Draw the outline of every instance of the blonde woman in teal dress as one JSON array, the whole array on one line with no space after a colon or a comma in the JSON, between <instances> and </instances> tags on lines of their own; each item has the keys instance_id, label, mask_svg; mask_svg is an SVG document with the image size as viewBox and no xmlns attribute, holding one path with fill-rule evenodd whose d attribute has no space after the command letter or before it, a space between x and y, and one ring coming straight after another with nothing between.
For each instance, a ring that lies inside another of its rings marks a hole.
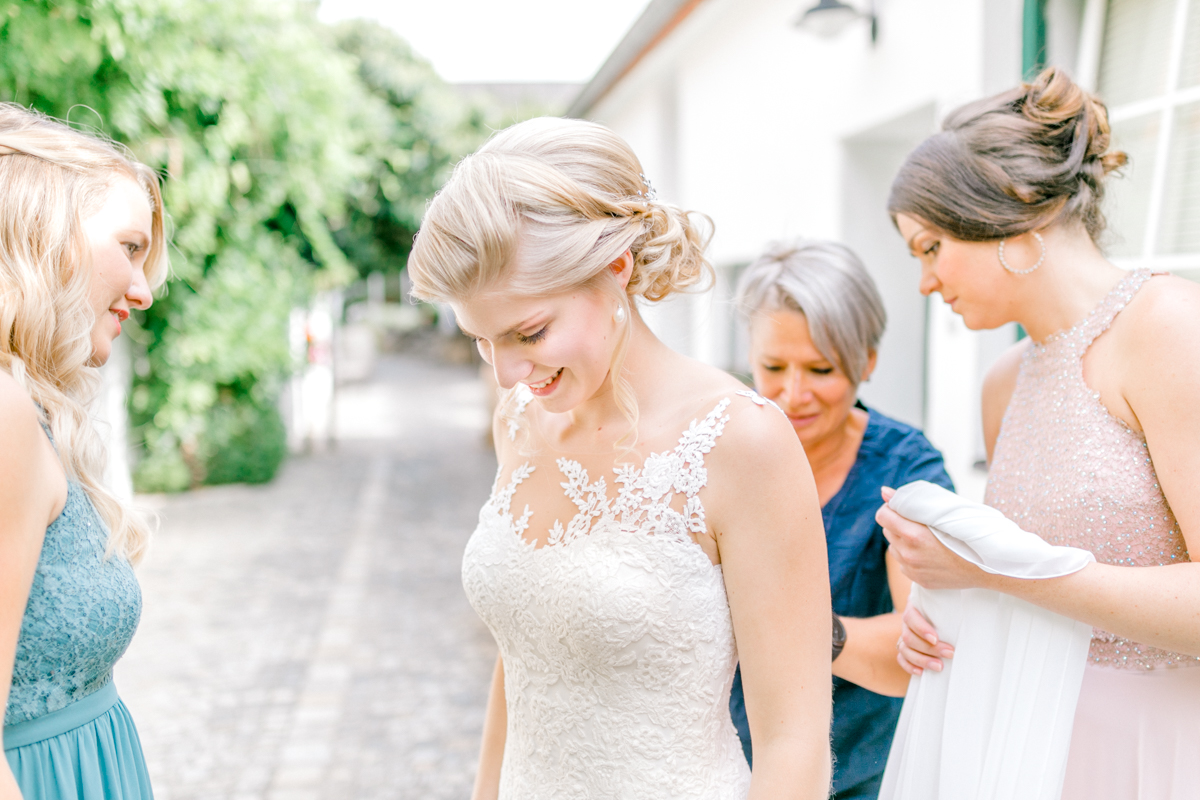
<instances>
[{"instance_id":1,"label":"blonde woman in teal dress","mask_svg":"<svg viewBox=\"0 0 1200 800\"><path fill-rule=\"evenodd\" d=\"M130 310L149 307L152 287L164 280L167 265L161 198L156 175L109 143L10 104L0 104L0 696L4 701L3 744L6 758L0 761L0 800L141 800L153 797L136 730L112 683L112 668L131 640L140 615L141 595L132 568L145 549L149 529L100 484L106 454L85 409L98 384L94 368L104 364Z\"/></svg>"}]
</instances>

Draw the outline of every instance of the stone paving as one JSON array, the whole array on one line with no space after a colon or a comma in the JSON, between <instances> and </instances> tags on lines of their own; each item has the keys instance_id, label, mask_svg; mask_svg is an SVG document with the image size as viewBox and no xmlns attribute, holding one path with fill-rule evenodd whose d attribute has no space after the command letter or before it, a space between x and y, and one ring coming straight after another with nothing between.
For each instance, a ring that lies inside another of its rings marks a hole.
<instances>
[{"instance_id":1,"label":"stone paving","mask_svg":"<svg viewBox=\"0 0 1200 800\"><path fill-rule=\"evenodd\" d=\"M342 388L337 405L338 446L329 452L292 458L271 485L215 487L156 501L162 522L151 556L139 571L146 602L141 628L115 675L120 690L138 725L158 800L315 800L469 797L495 645L465 599L460 584L460 555L492 482L496 462L485 444L486 411L474 368L436 365L407 355L381 359L371 383Z\"/></svg>"}]
</instances>

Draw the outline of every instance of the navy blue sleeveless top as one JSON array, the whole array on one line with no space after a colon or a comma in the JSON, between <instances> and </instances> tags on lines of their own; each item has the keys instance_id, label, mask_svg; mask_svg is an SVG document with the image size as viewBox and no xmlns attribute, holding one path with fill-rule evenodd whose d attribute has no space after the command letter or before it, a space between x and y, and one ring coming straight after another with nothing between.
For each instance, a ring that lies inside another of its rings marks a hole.
<instances>
[{"instance_id":1,"label":"navy blue sleeveless top","mask_svg":"<svg viewBox=\"0 0 1200 800\"><path fill-rule=\"evenodd\" d=\"M866 618L893 611L885 560L887 542L874 517L881 504L880 487L898 487L920 478L953 490L941 456L919 430L871 410L857 457L842 487L821 509L826 533L833 609L839 616ZM833 786L836 799L876 798L903 700L883 696L834 676L832 742L835 758ZM740 672L735 677L730 700L731 715L749 762L753 759Z\"/></svg>"}]
</instances>

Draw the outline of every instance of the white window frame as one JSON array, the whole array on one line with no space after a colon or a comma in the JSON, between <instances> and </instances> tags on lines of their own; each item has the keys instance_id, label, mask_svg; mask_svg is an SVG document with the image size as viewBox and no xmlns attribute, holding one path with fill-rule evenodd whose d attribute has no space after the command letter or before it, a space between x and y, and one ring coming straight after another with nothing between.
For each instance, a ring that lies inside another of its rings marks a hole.
<instances>
[{"instance_id":1,"label":"white window frame","mask_svg":"<svg viewBox=\"0 0 1200 800\"><path fill-rule=\"evenodd\" d=\"M1114 258L1113 262L1127 269L1144 268L1194 273L1188 277L1200 277L1200 252L1168 255L1157 253L1158 238L1168 173L1176 108L1200 100L1200 85L1177 89L1183 59L1189 1L1196 3L1195 13L1200 13L1200 0L1176 0L1167 64L1166 91L1161 95L1109 107L1110 122L1119 122L1155 112L1161 113L1154 169L1150 179L1149 200L1142 251L1139 255ZM1083 87L1094 92L1098 81L1108 0L1086 0L1081 30L1077 74Z\"/></svg>"}]
</instances>

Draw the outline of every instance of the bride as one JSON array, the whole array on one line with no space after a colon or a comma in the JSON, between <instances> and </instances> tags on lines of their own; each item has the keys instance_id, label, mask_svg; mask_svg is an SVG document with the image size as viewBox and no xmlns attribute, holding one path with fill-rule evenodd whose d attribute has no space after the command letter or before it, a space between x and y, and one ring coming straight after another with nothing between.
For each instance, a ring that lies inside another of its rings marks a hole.
<instances>
[{"instance_id":1,"label":"bride","mask_svg":"<svg viewBox=\"0 0 1200 800\"><path fill-rule=\"evenodd\" d=\"M474 797L516 800L596 798L826 798L830 784L830 603L822 522L811 470L785 416L730 376L671 351L645 326L636 300L655 302L708 276L701 233L686 213L658 201L629 145L600 124L544 117L503 130L461 164L430 205L408 263L416 296L450 303L460 325L477 343L505 392L493 425L500 472L463 558L466 594L499 643ZM739 657L756 756L752 780L727 709L730 686Z\"/></svg>"}]
</instances>

